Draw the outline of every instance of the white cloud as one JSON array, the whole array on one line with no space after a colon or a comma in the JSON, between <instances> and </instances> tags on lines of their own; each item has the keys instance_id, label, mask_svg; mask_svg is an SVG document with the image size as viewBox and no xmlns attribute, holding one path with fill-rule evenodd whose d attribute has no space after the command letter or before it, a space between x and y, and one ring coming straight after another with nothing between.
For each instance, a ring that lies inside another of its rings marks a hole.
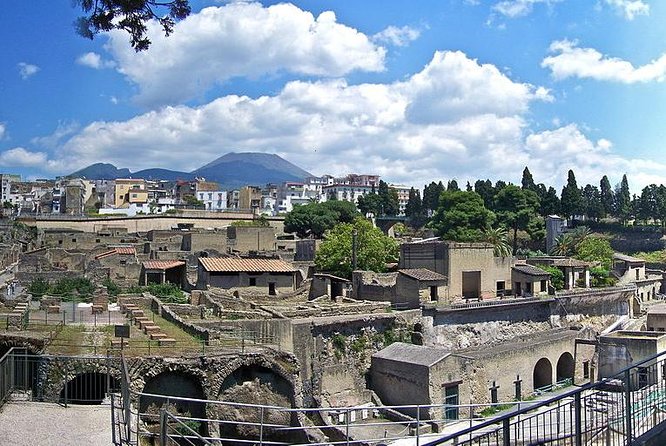
<instances>
[{"instance_id":1,"label":"white cloud","mask_svg":"<svg viewBox=\"0 0 666 446\"><path fill-rule=\"evenodd\" d=\"M474 178L482 175L510 178L517 172L515 166L526 164L529 158L523 146L526 123L523 115L528 112L530 102L550 98L544 90L527 84L514 82L492 65L479 63L460 52L437 52L422 71L403 81L386 84L348 85L344 80L290 81L277 95L254 98L231 95L222 97L199 107L176 106L146 113L124 122L95 122L83 129L60 148L61 162L71 171L94 162L104 161L132 168L162 167L190 171L229 151L260 151L277 153L315 173L344 173L360 169L374 171L392 180L417 185L427 180L453 175Z\"/></svg>"},{"instance_id":2,"label":"white cloud","mask_svg":"<svg viewBox=\"0 0 666 446\"><path fill-rule=\"evenodd\" d=\"M538 181L548 184L562 184L566 179L566 172L570 169L574 169L579 187L588 184L598 185L603 175L608 175L612 183L619 182L622 174L626 173L632 181L633 190L637 191L646 185L652 183L658 184L663 183L663 177L661 173L666 168L665 164L655 162L642 159L629 159L612 153L612 142L602 138L594 142L584 135L580 128L573 123L562 127L529 135L525 139L525 145L529 159L530 170Z\"/></svg>"},{"instance_id":3,"label":"white cloud","mask_svg":"<svg viewBox=\"0 0 666 446\"><path fill-rule=\"evenodd\" d=\"M630 62L619 58L605 56L595 49L591 48L579 48L576 41L562 40L553 42L548 50L556 55L545 57L541 64L542 67L550 69L554 78L560 80L572 77L589 78L599 80L620 82L629 84L638 82L663 81L666 74L666 54L663 55L647 64L635 68Z\"/></svg>"},{"instance_id":4,"label":"white cloud","mask_svg":"<svg viewBox=\"0 0 666 446\"><path fill-rule=\"evenodd\" d=\"M380 32L372 36L372 40L376 42L381 42L397 46L406 46L411 42L417 39L420 35L420 30L408 26L398 27L391 25Z\"/></svg>"},{"instance_id":5,"label":"white cloud","mask_svg":"<svg viewBox=\"0 0 666 446\"><path fill-rule=\"evenodd\" d=\"M43 152L33 152L21 147L17 147L0 152L0 166L7 167L31 167L42 168L47 161L47 155Z\"/></svg>"},{"instance_id":6,"label":"white cloud","mask_svg":"<svg viewBox=\"0 0 666 446\"><path fill-rule=\"evenodd\" d=\"M23 80L25 80L37 73L40 69L37 65L29 64L24 62L20 62L18 65L19 74Z\"/></svg>"},{"instance_id":7,"label":"white cloud","mask_svg":"<svg viewBox=\"0 0 666 446\"><path fill-rule=\"evenodd\" d=\"M1 141L4 137L6 133L6 127L5 123L1 122L0 123L0 139Z\"/></svg>"},{"instance_id":8,"label":"white cloud","mask_svg":"<svg viewBox=\"0 0 666 446\"><path fill-rule=\"evenodd\" d=\"M495 4L492 8L495 11L509 18L515 18L525 16L532 12L534 5L539 4L545 4L549 6L563 0L504 0Z\"/></svg>"},{"instance_id":9,"label":"white cloud","mask_svg":"<svg viewBox=\"0 0 666 446\"><path fill-rule=\"evenodd\" d=\"M128 44L126 34L119 31L109 33L109 41L106 46L117 64L117 70L140 88L138 100L145 104L169 104L196 97L215 84L238 76L255 77L282 72L317 76L338 77L355 70L368 71L380 71L384 69L385 49L373 43L369 37L353 28L337 22L335 14L331 11L322 12L318 17L291 4L281 4L265 7L257 3L233 3L218 7L208 7L178 23L172 35L165 39L161 27L153 21L148 25L148 35L152 42L149 50L137 54Z\"/></svg>"},{"instance_id":10,"label":"white cloud","mask_svg":"<svg viewBox=\"0 0 666 446\"><path fill-rule=\"evenodd\" d=\"M88 52L83 54L76 59L76 63L80 65L89 67L95 69L111 68L115 66L115 64L113 61L105 60L98 54L94 52Z\"/></svg>"},{"instance_id":11,"label":"white cloud","mask_svg":"<svg viewBox=\"0 0 666 446\"><path fill-rule=\"evenodd\" d=\"M80 125L76 122L59 122L55 131L50 135L32 138L30 143L41 147L51 149L55 148L61 144L63 140L72 135L80 129Z\"/></svg>"},{"instance_id":12,"label":"white cloud","mask_svg":"<svg viewBox=\"0 0 666 446\"><path fill-rule=\"evenodd\" d=\"M230 151L255 151L276 153L316 174L341 174L358 171L376 172L390 181L420 186L433 180L456 178L461 181L485 178L519 181L523 166L529 166L537 181L561 187L568 169L574 168L580 184L596 183L606 173L614 183L626 171L635 187L658 180L666 166L644 160L624 158L614 153L611 142L600 137L593 141L586 133L594 132L572 124L534 133L530 132L527 119L532 102L553 100L544 88L513 81L494 66L477 62L461 52L436 52L431 61L419 72L402 81L390 83L350 85L345 80L291 81L275 95L255 97L228 95L197 107L171 106L142 114L126 121L93 123L80 130L51 152L56 158L49 158L46 153L17 148L0 155L0 164L30 166L65 175L94 162L108 162L135 170L153 167L190 171Z\"/></svg>"},{"instance_id":13,"label":"white cloud","mask_svg":"<svg viewBox=\"0 0 666 446\"><path fill-rule=\"evenodd\" d=\"M609 5L625 18L628 20L633 20L636 16L643 15L649 15L650 11L650 5L641 0L605 0L605 3Z\"/></svg>"}]
</instances>

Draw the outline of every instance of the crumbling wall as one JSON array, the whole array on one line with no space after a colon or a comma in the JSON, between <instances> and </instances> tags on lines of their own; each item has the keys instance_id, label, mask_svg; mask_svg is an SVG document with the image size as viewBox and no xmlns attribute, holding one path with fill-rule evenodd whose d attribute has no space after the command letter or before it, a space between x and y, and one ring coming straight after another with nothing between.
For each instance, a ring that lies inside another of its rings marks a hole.
<instances>
[{"instance_id":1,"label":"crumbling wall","mask_svg":"<svg viewBox=\"0 0 666 446\"><path fill-rule=\"evenodd\" d=\"M392 302L396 302L396 283L398 273L376 273L369 271L354 271L352 277L353 290L352 297L358 300L387 301Z\"/></svg>"}]
</instances>

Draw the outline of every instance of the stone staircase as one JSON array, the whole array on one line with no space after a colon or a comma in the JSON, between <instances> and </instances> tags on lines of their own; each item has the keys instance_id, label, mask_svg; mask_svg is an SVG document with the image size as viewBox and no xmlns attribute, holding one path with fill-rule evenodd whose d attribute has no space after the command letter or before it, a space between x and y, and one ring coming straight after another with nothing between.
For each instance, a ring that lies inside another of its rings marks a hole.
<instances>
[{"instance_id":1,"label":"stone staircase","mask_svg":"<svg viewBox=\"0 0 666 446\"><path fill-rule=\"evenodd\" d=\"M176 340L163 333L160 327L150 318L146 316L144 310L134 304L128 303L120 302L121 311L141 330L152 340L156 340L159 346L172 346L176 344ZM121 341L114 340L113 343L120 346Z\"/></svg>"}]
</instances>

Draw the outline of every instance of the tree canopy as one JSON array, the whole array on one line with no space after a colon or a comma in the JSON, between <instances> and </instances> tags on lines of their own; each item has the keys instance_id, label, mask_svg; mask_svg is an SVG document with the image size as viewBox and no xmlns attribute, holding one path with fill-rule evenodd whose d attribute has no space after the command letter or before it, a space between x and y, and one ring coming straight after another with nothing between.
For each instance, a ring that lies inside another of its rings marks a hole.
<instances>
[{"instance_id":1,"label":"tree canopy","mask_svg":"<svg viewBox=\"0 0 666 446\"><path fill-rule=\"evenodd\" d=\"M441 193L438 207L431 222L431 226L439 236L447 240L470 242L483 240L485 231L489 230L494 219L494 214L486 208L480 195L475 192L465 191L447 191Z\"/></svg>"},{"instance_id":2,"label":"tree canopy","mask_svg":"<svg viewBox=\"0 0 666 446\"><path fill-rule=\"evenodd\" d=\"M284 222L285 232L295 232L299 238L303 238L312 237L317 238L321 238L327 230L331 229L338 223L351 223L354 219L360 215L353 202L333 200L321 203L310 203L303 205L295 206L293 210L286 216Z\"/></svg>"},{"instance_id":3,"label":"tree canopy","mask_svg":"<svg viewBox=\"0 0 666 446\"><path fill-rule=\"evenodd\" d=\"M75 4L81 8L85 15L78 18L75 24L77 31L81 36L91 39L97 34L115 29L123 30L129 33L131 46L137 51L147 50L151 43L146 34L148 21L155 20L162 26L164 32L167 36L171 34L176 22L185 18L192 12L188 0L74 0Z\"/></svg>"},{"instance_id":4,"label":"tree canopy","mask_svg":"<svg viewBox=\"0 0 666 446\"><path fill-rule=\"evenodd\" d=\"M522 189L514 185L508 185L497 194L495 201L495 211L499 221L513 230L513 239L512 252L515 256L517 248L517 233L519 229L523 230L527 230L533 220L538 219L539 201L536 193L528 189Z\"/></svg>"},{"instance_id":5,"label":"tree canopy","mask_svg":"<svg viewBox=\"0 0 666 446\"><path fill-rule=\"evenodd\" d=\"M343 277L350 278L353 269L352 262L353 234L356 230L357 262L357 269L371 271L384 272L386 263L397 262L399 251L398 244L394 239L384 235L379 229L374 227L366 218L358 217L351 223L341 223L336 225L330 230L326 232L324 239L315 257L315 262L318 269Z\"/></svg>"}]
</instances>

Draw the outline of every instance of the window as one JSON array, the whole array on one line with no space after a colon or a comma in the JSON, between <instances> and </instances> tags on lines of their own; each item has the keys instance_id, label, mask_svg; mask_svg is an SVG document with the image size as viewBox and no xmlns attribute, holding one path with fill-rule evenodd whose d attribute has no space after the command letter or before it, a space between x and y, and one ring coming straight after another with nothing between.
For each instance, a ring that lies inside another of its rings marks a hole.
<instances>
[{"instance_id":1,"label":"window","mask_svg":"<svg viewBox=\"0 0 666 446\"><path fill-rule=\"evenodd\" d=\"M61 245L63 244L63 240L58 240L58 244Z\"/></svg>"},{"instance_id":2,"label":"window","mask_svg":"<svg viewBox=\"0 0 666 446\"><path fill-rule=\"evenodd\" d=\"M588 361L584 361L583 364L583 378L585 379L589 379L590 377L590 362Z\"/></svg>"},{"instance_id":3,"label":"window","mask_svg":"<svg viewBox=\"0 0 666 446\"><path fill-rule=\"evenodd\" d=\"M635 271L636 280L639 280L640 278L640 271L641 270L637 269Z\"/></svg>"},{"instance_id":4,"label":"window","mask_svg":"<svg viewBox=\"0 0 666 446\"><path fill-rule=\"evenodd\" d=\"M547 289L547 280L541 280L541 288L540 288L542 292L546 291Z\"/></svg>"},{"instance_id":5,"label":"window","mask_svg":"<svg viewBox=\"0 0 666 446\"><path fill-rule=\"evenodd\" d=\"M98 239L100 238L96 239L96 243L100 243L100 239Z\"/></svg>"},{"instance_id":6,"label":"window","mask_svg":"<svg viewBox=\"0 0 666 446\"><path fill-rule=\"evenodd\" d=\"M76 241L76 238L72 238L72 243L76 243L77 239Z\"/></svg>"},{"instance_id":7,"label":"window","mask_svg":"<svg viewBox=\"0 0 666 446\"><path fill-rule=\"evenodd\" d=\"M249 286L256 286L256 278L249 278Z\"/></svg>"}]
</instances>

